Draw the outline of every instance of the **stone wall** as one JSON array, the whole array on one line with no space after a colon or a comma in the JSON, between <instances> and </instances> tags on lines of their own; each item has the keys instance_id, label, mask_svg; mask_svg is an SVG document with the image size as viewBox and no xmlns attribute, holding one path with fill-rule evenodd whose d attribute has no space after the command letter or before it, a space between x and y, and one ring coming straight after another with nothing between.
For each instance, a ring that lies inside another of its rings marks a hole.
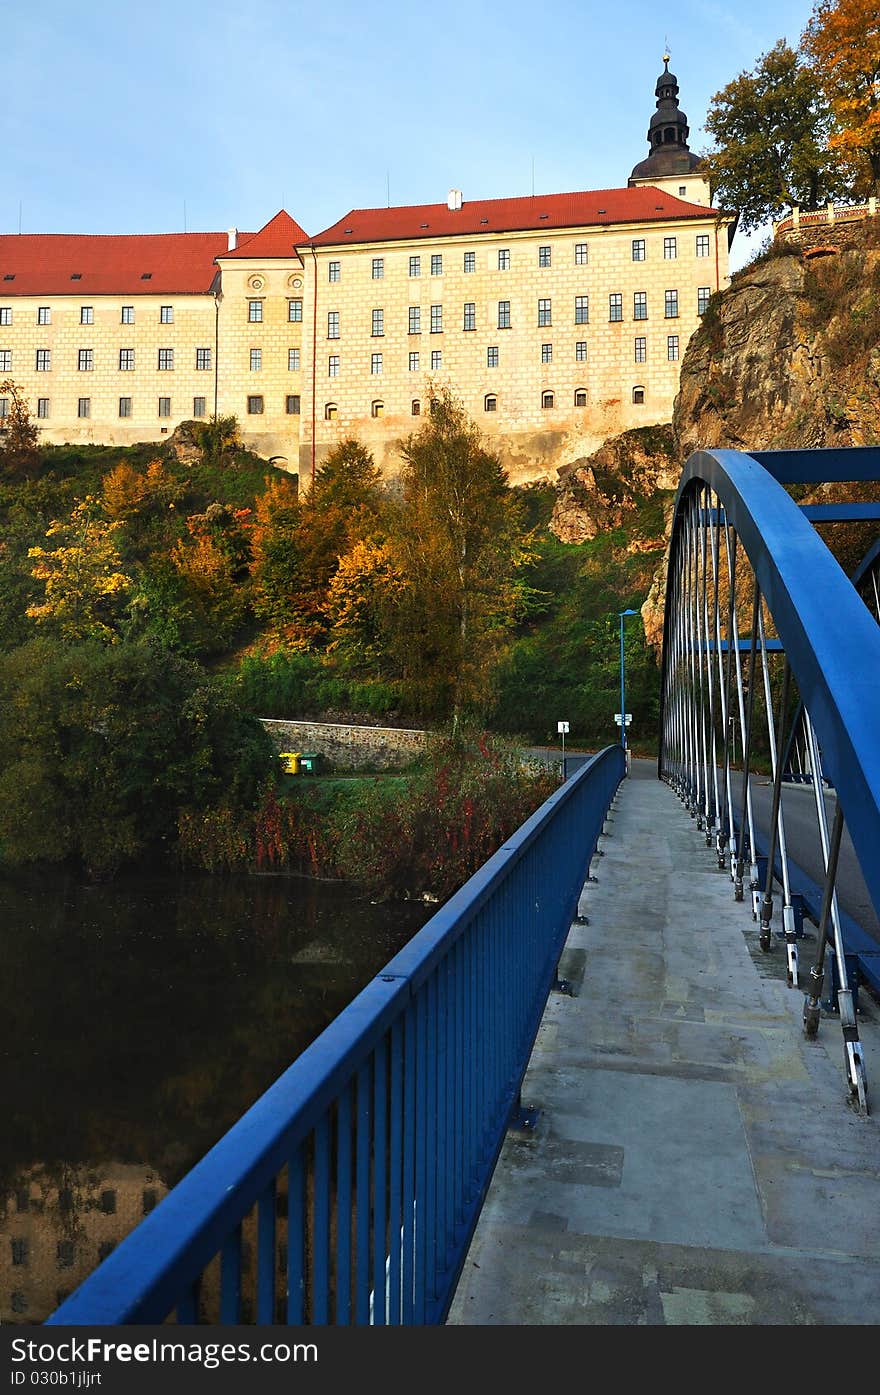
<instances>
[{"instance_id":1,"label":"stone wall","mask_svg":"<svg viewBox=\"0 0 880 1395\"><path fill-rule=\"evenodd\" d=\"M336 770L384 770L400 768L415 759L426 744L429 733L423 730L273 719L260 719L278 751L317 752L326 756Z\"/></svg>"}]
</instances>

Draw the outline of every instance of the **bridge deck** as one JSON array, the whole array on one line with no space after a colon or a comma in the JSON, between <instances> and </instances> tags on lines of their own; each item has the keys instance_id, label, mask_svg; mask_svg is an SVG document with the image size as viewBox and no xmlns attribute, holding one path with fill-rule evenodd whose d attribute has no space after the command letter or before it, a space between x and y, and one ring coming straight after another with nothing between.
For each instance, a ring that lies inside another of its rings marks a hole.
<instances>
[{"instance_id":1,"label":"bridge deck","mask_svg":"<svg viewBox=\"0 0 880 1395\"><path fill-rule=\"evenodd\" d=\"M591 924L572 929L562 967L570 978L584 977L576 998L551 995L526 1078L523 1099L543 1111L534 1135L508 1135L448 1319L459 1324L877 1323L880 1318L880 1120L859 1118L846 1105L841 1034L836 1019L823 1020L818 1039L808 1043L801 1030L802 994L786 988L782 949L762 957L747 905L734 903L730 881L670 790L646 761L621 788L610 833L579 903ZM864 1004L862 1032L874 1109L880 1111L880 1013L870 1000ZM801 951L802 977L816 945L812 936Z\"/></svg>"}]
</instances>

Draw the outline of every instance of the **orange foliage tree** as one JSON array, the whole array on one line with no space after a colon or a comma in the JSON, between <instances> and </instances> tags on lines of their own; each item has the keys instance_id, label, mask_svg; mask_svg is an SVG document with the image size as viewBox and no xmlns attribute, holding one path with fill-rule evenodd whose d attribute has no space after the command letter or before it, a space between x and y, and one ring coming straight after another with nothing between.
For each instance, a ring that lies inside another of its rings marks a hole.
<instances>
[{"instance_id":1,"label":"orange foliage tree","mask_svg":"<svg viewBox=\"0 0 880 1395\"><path fill-rule=\"evenodd\" d=\"M810 58L831 106L836 126L830 137L830 145L853 171L856 190L876 193L880 187L880 11L875 0L818 0L802 40L802 46Z\"/></svg>"}]
</instances>

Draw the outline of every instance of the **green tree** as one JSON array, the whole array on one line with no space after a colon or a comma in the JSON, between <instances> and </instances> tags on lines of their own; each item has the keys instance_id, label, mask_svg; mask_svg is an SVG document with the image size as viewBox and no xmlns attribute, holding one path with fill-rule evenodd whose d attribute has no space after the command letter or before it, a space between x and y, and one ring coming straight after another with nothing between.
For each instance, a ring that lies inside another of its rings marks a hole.
<instances>
[{"instance_id":1,"label":"green tree","mask_svg":"<svg viewBox=\"0 0 880 1395\"><path fill-rule=\"evenodd\" d=\"M758 227L796 204L811 209L840 193L843 186L828 147L832 114L821 93L816 72L782 39L775 46L760 58L753 71L744 71L714 96L704 125L715 141L716 149L704 155L713 188L713 198L726 208L739 210L743 229Z\"/></svg>"},{"instance_id":2,"label":"green tree","mask_svg":"<svg viewBox=\"0 0 880 1395\"><path fill-rule=\"evenodd\" d=\"M9 399L8 413L0 425L0 474L11 479L20 479L35 474L39 464L38 436L39 430L31 415L28 403L14 382L9 379L0 382L0 395Z\"/></svg>"},{"instance_id":3,"label":"green tree","mask_svg":"<svg viewBox=\"0 0 880 1395\"><path fill-rule=\"evenodd\" d=\"M408 580L398 606L400 653L424 701L449 703L456 725L466 709L484 709L490 672L516 614L514 574L526 558L519 506L498 456L485 450L480 433L458 400L446 389L430 398L429 411L421 430L408 438L403 447L402 501L392 528L391 540L398 572Z\"/></svg>"},{"instance_id":4,"label":"green tree","mask_svg":"<svg viewBox=\"0 0 880 1395\"><path fill-rule=\"evenodd\" d=\"M106 874L150 848L173 843L181 810L221 802L234 808L252 805L275 761L261 725L243 715L228 689L211 680L196 666L152 643L104 645L94 639L68 645L42 636L0 658L0 851L12 863L74 859L95 873Z\"/></svg>"}]
</instances>

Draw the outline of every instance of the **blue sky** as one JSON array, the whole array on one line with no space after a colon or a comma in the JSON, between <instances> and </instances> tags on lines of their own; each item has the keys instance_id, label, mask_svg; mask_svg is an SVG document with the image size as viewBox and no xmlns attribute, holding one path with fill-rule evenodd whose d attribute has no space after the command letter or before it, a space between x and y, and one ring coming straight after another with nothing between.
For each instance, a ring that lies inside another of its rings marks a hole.
<instances>
[{"instance_id":1,"label":"blue sky","mask_svg":"<svg viewBox=\"0 0 880 1395\"><path fill-rule=\"evenodd\" d=\"M6 0L2 117L4 155L0 197L0 233L21 231L152 232L183 230L257 229L284 205L309 233L316 233L353 207L387 203L387 184L394 204L440 201L450 186L463 189L465 198L528 194L534 177L536 192L622 186L633 164L648 153L645 137L666 38L691 128L691 149L706 145L702 123L711 95L783 36L795 43L810 13L810 0L741 0L736 9L721 0L682 0L666 19L657 3L553 0L436 0L436 4L372 3L301 4L298 0L154 0L148 7L103 0L82 7L67 0Z\"/></svg>"}]
</instances>

